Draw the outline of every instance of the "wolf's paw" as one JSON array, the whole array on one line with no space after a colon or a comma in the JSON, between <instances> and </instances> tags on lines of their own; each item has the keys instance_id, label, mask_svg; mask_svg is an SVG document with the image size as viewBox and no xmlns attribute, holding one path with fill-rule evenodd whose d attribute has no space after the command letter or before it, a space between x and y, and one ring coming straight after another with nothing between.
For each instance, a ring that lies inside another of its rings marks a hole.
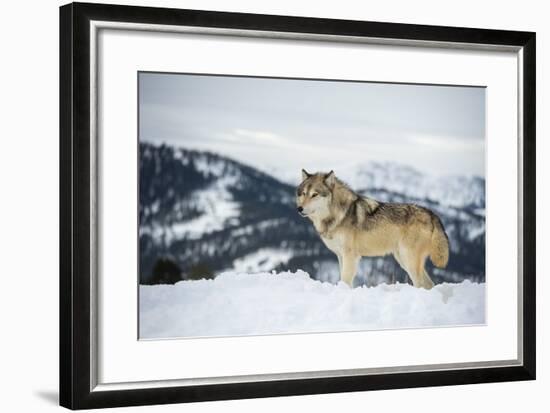
<instances>
[{"instance_id":1,"label":"wolf's paw","mask_svg":"<svg viewBox=\"0 0 550 413\"><path fill-rule=\"evenodd\" d=\"M337 284L337 287L341 289L350 289L352 288L349 284L344 281L340 280Z\"/></svg>"}]
</instances>

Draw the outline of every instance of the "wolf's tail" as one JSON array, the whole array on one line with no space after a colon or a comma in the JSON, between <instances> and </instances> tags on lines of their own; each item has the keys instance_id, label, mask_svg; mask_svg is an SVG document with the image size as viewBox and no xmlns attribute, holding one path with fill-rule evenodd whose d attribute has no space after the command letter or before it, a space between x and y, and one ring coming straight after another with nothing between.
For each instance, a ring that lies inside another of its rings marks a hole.
<instances>
[{"instance_id":1,"label":"wolf's tail","mask_svg":"<svg viewBox=\"0 0 550 413\"><path fill-rule=\"evenodd\" d=\"M440 220L436 215L432 213L431 216L433 227L431 242L430 258L432 262L436 267L441 268L445 268L448 262L449 256L449 241L446 233L442 224Z\"/></svg>"}]
</instances>

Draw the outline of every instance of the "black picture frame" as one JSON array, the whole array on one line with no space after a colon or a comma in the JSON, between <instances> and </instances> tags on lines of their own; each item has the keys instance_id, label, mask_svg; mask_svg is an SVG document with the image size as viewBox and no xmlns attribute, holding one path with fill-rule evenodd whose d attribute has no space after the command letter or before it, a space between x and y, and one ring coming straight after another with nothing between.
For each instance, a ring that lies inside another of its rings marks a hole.
<instances>
[{"instance_id":1,"label":"black picture frame","mask_svg":"<svg viewBox=\"0 0 550 413\"><path fill-rule=\"evenodd\" d=\"M432 26L265 15L96 4L73 3L60 7L60 345L60 405L72 409L94 408L312 394L525 380L535 380L536 364L536 325L535 256L536 252L535 121L535 73L536 33L527 32ZM105 391L91 391L91 310L90 255L92 218L90 212L91 190L90 165L90 24L92 20L269 31L441 42L512 46L522 50L523 97L522 108L523 157L522 162L523 192L522 207L523 253L522 268L523 334L522 339L523 365L510 367L489 367L469 369L446 369L418 372L389 372L381 374L263 381L254 382Z\"/></svg>"}]
</instances>

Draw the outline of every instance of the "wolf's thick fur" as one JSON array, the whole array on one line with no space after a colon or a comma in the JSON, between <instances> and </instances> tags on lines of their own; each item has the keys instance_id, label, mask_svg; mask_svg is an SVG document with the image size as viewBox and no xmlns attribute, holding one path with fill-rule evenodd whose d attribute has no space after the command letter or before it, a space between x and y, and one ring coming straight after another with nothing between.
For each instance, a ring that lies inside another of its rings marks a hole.
<instances>
[{"instance_id":1,"label":"wolf's thick fur","mask_svg":"<svg viewBox=\"0 0 550 413\"><path fill-rule=\"evenodd\" d=\"M440 219L429 209L411 204L386 203L358 195L335 176L333 172L309 174L302 169L302 183L298 186L296 201L300 214L310 219L326 246L338 256L341 280L352 286L359 260L363 256L371 257L392 254L400 265L408 274L414 286L429 289L434 285L424 266L428 255L435 266L442 268L446 267L449 257L449 241Z\"/></svg>"}]
</instances>

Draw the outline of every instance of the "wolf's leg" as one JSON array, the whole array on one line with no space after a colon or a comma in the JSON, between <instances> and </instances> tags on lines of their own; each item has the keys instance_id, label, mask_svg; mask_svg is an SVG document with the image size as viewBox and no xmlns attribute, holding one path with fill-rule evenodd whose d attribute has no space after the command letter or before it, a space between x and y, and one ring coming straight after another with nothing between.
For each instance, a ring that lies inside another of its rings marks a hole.
<instances>
[{"instance_id":1,"label":"wolf's leg","mask_svg":"<svg viewBox=\"0 0 550 413\"><path fill-rule=\"evenodd\" d=\"M415 259L415 266L414 271L418 281L418 285L414 285L426 289L428 290L432 288L434 284L430 277L425 269L425 263L428 255L417 252L413 255Z\"/></svg>"},{"instance_id":2,"label":"wolf's leg","mask_svg":"<svg viewBox=\"0 0 550 413\"><path fill-rule=\"evenodd\" d=\"M419 283L419 287L429 290L435 285L427 273L425 269L425 262L427 257L423 257L419 256L417 259L416 273L418 278Z\"/></svg>"},{"instance_id":3,"label":"wolf's leg","mask_svg":"<svg viewBox=\"0 0 550 413\"><path fill-rule=\"evenodd\" d=\"M357 265L359 261L359 257L349 254L343 254L341 259L342 265L340 276L341 280L347 283L351 287L353 287L353 280L356 274L357 270Z\"/></svg>"},{"instance_id":4,"label":"wolf's leg","mask_svg":"<svg viewBox=\"0 0 550 413\"><path fill-rule=\"evenodd\" d=\"M343 262L341 254L337 253L336 255L337 255L339 267L339 273L341 279L341 274L343 274Z\"/></svg>"},{"instance_id":5,"label":"wolf's leg","mask_svg":"<svg viewBox=\"0 0 550 413\"><path fill-rule=\"evenodd\" d=\"M424 288L429 289L433 288L434 286L434 284L432 280L425 269L424 268L423 274L424 272Z\"/></svg>"},{"instance_id":6,"label":"wolf's leg","mask_svg":"<svg viewBox=\"0 0 550 413\"><path fill-rule=\"evenodd\" d=\"M407 269L405 267L398 251L395 251L394 250L393 255L395 259L399 265L404 271L408 273Z\"/></svg>"},{"instance_id":7,"label":"wolf's leg","mask_svg":"<svg viewBox=\"0 0 550 413\"><path fill-rule=\"evenodd\" d=\"M414 287L422 287L424 277L422 272L418 272L419 268L418 261L414 253L408 249L401 247L398 253L394 254L397 260L400 265L407 273L412 282ZM423 265L422 268L423 271Z\"/></svg>"}]
</instances>

